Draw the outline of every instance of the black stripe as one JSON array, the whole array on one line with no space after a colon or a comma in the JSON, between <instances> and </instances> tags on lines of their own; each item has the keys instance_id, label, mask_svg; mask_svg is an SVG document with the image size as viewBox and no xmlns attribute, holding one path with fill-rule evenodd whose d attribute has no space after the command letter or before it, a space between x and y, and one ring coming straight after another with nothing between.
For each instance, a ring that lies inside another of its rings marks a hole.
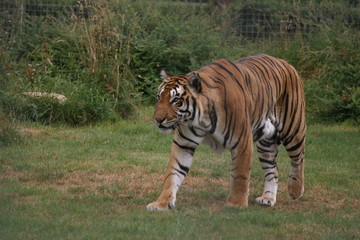
<instances>
[{"instance_id":1,"label":"black stripe","mask_svg":"<svg viewBox=\"0 0 360 240\"><path fill-rule=\"evenodd\" d=\"M256 142L257 141L262 137L264 128L265 128L265 124L258 129L256 131L254 135L254 140L252 141Z\"/></svg>"},{"instance_id":2,"label":"black stripe","mask_svg":"<svg viewBox=\"0 0 360 240\"><path fill-rule=\"evenodd\" d=\"M270 172L266 174L264 178L265 178L271 175L275 175L275 172Z\"/></svg>"},{"instance_id":3,"label":"black stripe","mask_svg":"<svg viewBox=\"0 0 360 240\"><path fill-rule=\"evenodd\" d=\"M282 124L282 129L280 130L279 131L281 134L284 129L285 125L287 121L286 122L288 111L288 99L289 97L287 93L285 93L285 98L283 102L285 103L285 107L284 112L281 113L280 120L282 123L283 125ZM281 120L281 116L283 119ZM287 135L282 135L285 136Z\"/></svg>"},{"instance_id":4,"label":"black stripe","mask_svg":"<svg viewBox=\"0 0 360 240\"><path fill-rule=\"evenodd\" d=\"M225 114L224 112L225 120L225 124L227 121L227 116L228 118L227 109L228 111L227 96L226 87L222 79L216 77L214 78L210 78L216 83L222 85L224 93L224 98L223 107ZM208 67L214 71L219 75L223 77L225 80L225 76L224 76L211 66L209 64ZM226 129L224 129L222 133L223 135ZM214 107L213 108L214 110ZM213 126L214 128L214 125Z\"/></svg>"},{"instance_id":5,"label":"black stripe","mask_svg":"<svg viewBox=\"0 0 360 240\"><path fill-rule=\"evenodd\" d=\"M289 156L291 155L288 156L291 158L296 158L301 157L299 156L303 153L299 153L299 154Z\"/></svg>"},{"instance_id":6,"label":"black stripe","mask_svg":"<svg viewBox=\"0 0 360 240\"><path fill-rule=\"evenodd\" d=\"M305 136L304 136L301 141L292 147L291 148L287 148L285 149L289 152L297 150L303 143L305 139Z\"/></svg>"},{"instance_id":7,"label":"black stripe","mask_svg":"<svg viewBox=\"0 0 360 240\"><path fill-rule=\"evenodd\" d=\"M286 136L287 137L283 140L283 145L286 146L291 142L298 133L300 131L300 127L306 125L302 124L302 123L304 119L301 117L300 116L298 123L298 124L295 130L293 131L291 136L289 136L283 135ZM301 112L303 111L302 107L302 105L298 111Z\"/></svg>"},{"instance_id":8,"label":"black stripe","mask_svg":"<svg viewBox=\"0 0 360 240\"><path fill-rule=\"evenodd\" d=\"M178 133L180 137L184 139L197 145L199 145L199 143L198 143L184 135L178 127Z\"/></svg>"},{"instance_id":9,"label":"black stripe","mask_svg":"<svg viewBox=\"0 0 360 240\"><path fill-rule=\"evenodd\" d=\"M226 128L227 128L227 131L224 137L224 141L223 144L224 148L226 146L226 142L228 141L230 133L230 129L231 131L230 126L231 125L233 118L233 113L231 112L230 116L229 123Z\"/></svg>"},{"instance_id":10,"label":"black stripe","mask_svg":"<svg viewBox=\"0 0 360 240\"><path fill-rule=\"evenodd\" d=\"M292 128L295 118L296 114L294 113L291 118L290 123L293 123L290 125L289 126L285 134L281 135L283 136L283 140L288 137L289 137L290 132ZM286 123L284 120L284 127ZM286 146L286 143L285 145L283 141L284 146ZM301 109L298 110L301 111Z\"/></svg>"},{"instance_id":11,"label":"black stripe","mask_svg":"<svg viewBox=\"0 0 360 240\"><path fill-rule=\"evenodd\" d=\"M175 157L175 160L179 166L181 170L185 172L187 175L189 171L189 168L179 163L179 162Z\"/></svg>"},{"instance_id":12,"label":"black stripe","mask_svg":"<svg viewBox=\"0 0 360 240\"><path fill-rule=\"evenodd\" d=\"M265 140L260 140L259 142L262 146L266 147L270 147L274 144L273 143Z\"/></svg>"},{"instance_id":13,"label":"black stripe","mask_svg":"<svg viewBox=\"0 0 360 240\"><path fill-rule=\"evenodd\" d=\"M242 137L239 137L235 144L231 147L231 151L235 149L236 148L240 141L240 138Z\"/></svg>"},{"instance_id":14,"label":"black stripe","mask_svg":"<svg viewBox=\"0 0 360 240\"><path fill-rule=\"evenodd\" d=\"M190 152L192 156L195 151L195 148L187 146L181 145L177 142L174 140L172 141L179 147L185 150L191 151Z\"/></svg>"},{"instance_id":15,"label":"black stripe","mask_svg":"<svg viewBox=\"0 0 360 240\"><path fill-rule=\"evenodd\" d=\"M269 153L274 152L272 150L268 150L261 147L257 145L257 149L259 153Z\"/></svg>"},{"instance_id":16,"label":"black stripe","mask_svg":"<svg viewBox=\"0 0 360 240\"><path fill-rule=\"evenodd\" d=\"M185 177L186 177L187 174L184 172L178 169L173 167L173 169Z\"/></svg>"},{"instance_id":17,"label":"black stripe","mask_svg":"<svg viewBox=\"0 0 360 240\"><path fill-rule=\"evenodd\" d=\"M212 109L210 113L211 127L211 128L209 133L212 134L214 133L216 128L217 122L217 116L216 111L213 103L212 108Z\"/></svg>"},{"instance_id":18,"label":"black stripe","mask_svg":"<svg viewBox=\"0 0 360 240\"><path fill-rule=\"evenodd\" d=\"M261 158L259 158L260 162L265 163L272 165L276 165L275 161L268 160Z\"/></svg>"},{"instance_id":19,"label":"black stripe","mask_svg":"<svg viewBox=\"0 0 360 240\"><path fill-rule=\"evenodd\" d=\"M271 167L262 167L263 170L273 169L276 168L276 165L275 165Z\"/></svg>"},{"instance_id":20,"label":"black stripe","mask_svg":"<svg viewBox=\"0 0 360 240\"><path fill-rule=\"evenodd\" d=\"M303 163L304 159L303 158L296 160L292 160L291 162L291 166L296 168L297 167Z\"/></svg>"},{"instance_id":21,"label":"black stripe","mask_svg":"<svg viewBox=\"0 0 360 240\"><path fill-rule=\"evenodd\" d=\"M220 87L214 86L213 86L206 81L202 79L201 78L201 82L202 82L209 88L216 89L214 88L218 88ZM208 77L211 79L215 82L213 78L212 77Z\"/></svg>"},{"instance_id":22,"label":"black stripe","mask_svg":"<svg viewBox=\"0 0 360 240\"><path fill-rule=\"evenodd\" d=\"M200 137L204 137L208 134L206 132L204 135L200 135L195 131L195 127L191 126L189 128L190 130L195 136ZM199 129L203 132L204 132L202 129L198 128Z\"/></svg>"},{"instance_id":23,"label":"black stripe","mask_svg":"<svg viewBox=\"0 0 360 240\"><path fill-rule=\"evenodd\" d=\"M214 62L209 65L215 65L217 66L228 73L228 75L232 78L234 82L236 82L238 86L239 86L243 93L245 93L245 91L243 87L239 82L236 77L235 77L231 71L230 71L225 67L221 64L216 62Z\"/></svg>"},{"instance_id":24,"label":"black stripe","mask_svg":"<svg viewBox=\"0 0 360 240\"><path fill-rule=\"evenodd\" d=\"M274 179L278 179L278 177L274 176L274 177L266 181L268 181L268 182L273 180Z\"/></svg>"},{"instance_id":25,"label":"black stripe","mask_svg":"<svg viewBox=\"0 0 360 240\"><path fill-rule=\"evenodd\" d=\"M297 126L295 130L293 131L292 135L289 136L283 140L283 145L286 146L291 142L292 142L292 141L298 133L301 125L301 121L302 122L300 118L300 121ZM301 112L301 109L300 110Z\"/></svg>"},{"instance_id":26,"label":"black stripe","mask_svg":"<svg viewBox=\"0 0 360 240\"><path fill-rule=\"evenodd\" d=\"M192 96L193 106L193 113L190 119L191 121L194 120L196 113L197 103L195 98L193 97Z\"/></svg>"},{"instance_id":27,"label":"black stripe","mask_svg":"<svg viewBox=\"0 0 360 240\"><path fill-rule=\"evenodd\" d=\"M240 135L239 133L239 138L238 139L234 145L231 149L231 151L235 149L238 145L240 141L243 137L244 131L245 133L245 128L240 128L242 129Z\"/></svg>"},{"instance_id":28,"label":"black stripe","mask_svg":"<svg viewBox=\"0 0 360 240\"><path fill-rule=\"evenodd\" d=\"M236 121L236 117L233 123L233 126L231 130L231 133L229 143L231 143L234 136L236 125L237 127Z\"/></svg>"}]
</instances>

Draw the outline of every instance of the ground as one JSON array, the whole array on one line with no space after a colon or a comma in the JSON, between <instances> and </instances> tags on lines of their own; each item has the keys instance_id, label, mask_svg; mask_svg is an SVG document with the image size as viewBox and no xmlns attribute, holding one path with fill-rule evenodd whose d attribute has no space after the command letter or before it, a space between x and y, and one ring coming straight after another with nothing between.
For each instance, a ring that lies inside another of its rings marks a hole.
<instances>
[{"instance_id":1,"label":"ground","mask_svg":"<svg viewBox=\"0 0 360 240\"><path fill-rule=\"evenodd\" d=\"M290 163L284 150L281 150L278 161L280 177L278 198L275 207L269 208L258 206L254 199L261 194L263 177L260 165L254 155L250 189L249 207L242 209L224 206L229 187L230 156L228 153L218 154L212 153L207 147L202 147L196 152L193 166L178 194L176 209L166 212L147 212L145 208L146 204L155 200L161 189L171 143L171 136L160 134L150 121L151 109L147 109L135 120L124 120L114 123L103 123L96 125L77 128L62 126L43 126L25 122L19 125L23 139L21 143L0 149L0 239L145 239L247 239L360 239L360 174L360 129L356 127L338 125L334 126L310 125L307 140L305 172L305 195L299 200L293 202L287 194L286 181Z\"/></svg>"}]
</instances>

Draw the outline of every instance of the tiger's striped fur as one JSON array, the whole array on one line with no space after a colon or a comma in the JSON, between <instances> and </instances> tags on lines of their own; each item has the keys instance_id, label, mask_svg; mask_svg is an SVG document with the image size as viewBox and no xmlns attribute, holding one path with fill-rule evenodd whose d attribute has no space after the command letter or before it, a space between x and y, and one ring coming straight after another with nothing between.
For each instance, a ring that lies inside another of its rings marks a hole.
<instances>
[{"instance_id":1,"label":"tiger's striped fur","mask_svg":"<svg viewBox=\"0 0 360 240\"><path fill-rule=\"evenodd\" d=\"M304 191L304 151L306 127L305 122L305 103L303 85L295 69L289 64L283 60L263 54L242 59L234 63L225 59L217 60L198 70L183 76L172 77L163 72L164 81L158 88L158 99L154 115L154 121L162 132L175 131L166 175L162 191L157 201L147 205L147 210L159 210L170 209L175 206L176 194L181 184L188 173L191 166L196 148L201 144L209 145L214 151L220 152L227 148L231 151L232 161L230 191L226 205L243 207L248 205L249 182L252 160L253 142L256 142L259 159L265 175L263 194L255 200L260 204L271 206L275 205L278 182L278 174L276 159L280 143L282 143L289 154L291 165L288 181L288 193L294 200L301 197Z\"/></svg>"}]
</instances>

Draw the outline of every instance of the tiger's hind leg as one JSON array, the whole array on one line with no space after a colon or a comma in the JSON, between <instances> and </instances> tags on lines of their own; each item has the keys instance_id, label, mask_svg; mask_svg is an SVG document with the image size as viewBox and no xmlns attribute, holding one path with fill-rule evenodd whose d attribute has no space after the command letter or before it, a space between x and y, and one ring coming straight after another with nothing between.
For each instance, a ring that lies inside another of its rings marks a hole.
<instances>
[{"instance_id":1,"label":"tiger's hind leg","mask_svg":"<svg viewBox=\"0 0 360 240\"><path fill-rule=\"evenodd\" d=\"M297 109L299 110L294 113L295 117L297 113L297 121L292 121L285 124L284 130L280 133L281 141L287 151L289 156L291 160L291 164L289 176L288 181L288 192L291 198L295 200L300 198L304 192L304 161L305 139L306 132L305 115L304 108L302 105Z\"/></svg>"},{"instance_id":2,"label":"tiger's hind leg","mask_svg":"<svg viewBox=\"0 0 360 240\"><path fill-rule=\"evenodd\" d=\"M294 139L287 144L286 139L283 141L285 148L287 151L291 160L291 164L289 176L288 181L288 192L291 198L295 200L300 198L304 192L304 156L305 136L305 132L303 132L296 134L296 136L292 138Z\"/></svg>"},{"instance_id":3,"label":"tiger's hind leg","mask_svg":"<svg viewBox=\"0 0 360 240\"><path fill-rule=\"evenodd\" d=\"M260 140L256 142L258 154L262 169L263 169L265 178L264 181L264 187L263 191L262 196L256 198L256 202L262 205L270 206L274 206L276 202L277 191L278 187L278 171L276 161L277 156L280 143L279 139L279 135L270 121L266 121L266 128L268 129Z\"/></svg>"}]
</instances>

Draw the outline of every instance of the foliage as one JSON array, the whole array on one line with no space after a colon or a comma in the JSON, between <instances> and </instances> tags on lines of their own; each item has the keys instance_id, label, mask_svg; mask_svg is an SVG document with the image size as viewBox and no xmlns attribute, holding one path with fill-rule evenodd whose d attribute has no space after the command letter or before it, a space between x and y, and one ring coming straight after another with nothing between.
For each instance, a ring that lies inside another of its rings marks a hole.
<instances>
[{"instance_id":1,"label":"foliage","mask_svg":"<svg viewBox=\"0 0 360 240\"><path fill-rule=\"evenodd\" d=\"M345 28L334 27L322 30L321 34L315 35L313 41L317 43L310 46L301 54L301 59L299 66L306 80L307 87L309 112L313 115L317 116L319 120L328 120L340 122L346 120L352 121L355 123L360 123L360 104L359 100L360 86L360 69L359 65L360 57L360 31Z\"/></svg>"},{"instance_id":2,"label":"foliage","mask_svg":"<svg viewBox=\"0 0 360 240\"><path fill-rule=\"evenodd\" d=\"M155 92L160 81L159 74L161 69L165 69L172 74L186 74L191 71L199 68L214 59L227 56L226 52L229 48L219 48L219 45L229 41L224 39L221 32L217 31L212 22L212 17L203 6L177 3L160 3L154 7L152 4L141 3L141 7L137 5L131 7L137 10L137 16L133 18L138 21L142 28L140 37L132 39L132 70L134 73L137 89L142 93L145 98L150 97L150 101L153 102Z\"/></svg>"},{"instance_id":3,"label":"foliage","mask_svg":"<svg viewBox=\"0 0 360 240\"><path fill-rule=\"evenodd\" d=\"M130 74L128 70L123 68L124 62L123 48L119 45L122 40L118 36L113 26L109 24L107 9L102 5L106 3L102 0L100 3L87 5L87 11L91 11L93 18L86 20L84 10L71 21L60 18L52 18L51 22L45 17L40 17L33 19L27 20L22 32L14 37L15 41L9 41L8 51L2 51L2 61L7 68L1 70L6 77L0 101L6 112L18 118L37 121L47 124L55 122L61 122L78 125L104 120L114 119L114 111L122 117L130 117L133 113L136 94L130 81L123 80ZM32 91L63 94L69 99L64 103L60 103L48 98L33 98L25 97L22 93ZM26 42L21 40L27 38Z\"/></svg>"},{"instance_id":4,"label":"foliage","mask_svg":"<svg viewBox=\"0 0 360 240\"><path fill-rule=\"evenodd\" d=\"M173 74L184 74L197 69L216 59L223 58L234 60L261 52L285 59L295 66L302 75L305 85L308 107L308 117L315 121L346 121L359 122L359 28L358 9L356 3L350 10L345 1L268 1L232 1L227 7L217 8L214 4L177 1L142 1L120 0L82 1L64 0L64 4L72 7L62 8L54 3L46 14L46 4L41 1L32 2L25 10L25 14L14 13L10 26L3 24L1 42L0 56L3 67L0 69L5 80L1 91L0 100L5 110L17 107L16 116L21 119L31 119L45 123L58 122L67 122L71 124L82 124L114 118L114 112L123 117L133 117L137 103L154 103L154 95L160 80L159 73L162 68ZM43 99L26 99L21 95L25 91L54 92L68 96L69 102L62 105ZM12 9L20 9L19 2L8 2ZM77 118L70 105L79 110L79 116L90 116ZM35 13L30 6L38 6L39 13ZM10 12L6 10L2 16L9 16ZM8 104L14 102L18 103L13 106Z\"/></svg>"},{"instance_id":5,"label":"foliage","mask_svg":"<svg viewBox=\"0 0 360 240\"><path fill-rule=\"evenodd\" d=\"M312 7L309 7L301 21L311 26L315 27L316 31L297 33L294 35L295 39L283 39L264 47L269 54L285 59L295 66L304 80L307 105L308 117L311 122L340 122L347 121L353 124L358 124L360 117L359 99L360 79L360 68L358 64L360 60L360 33L355 25L349 23L347 18L349 13L340 3L327 4L323 3Z\"/></svg>"}]
</instances>

